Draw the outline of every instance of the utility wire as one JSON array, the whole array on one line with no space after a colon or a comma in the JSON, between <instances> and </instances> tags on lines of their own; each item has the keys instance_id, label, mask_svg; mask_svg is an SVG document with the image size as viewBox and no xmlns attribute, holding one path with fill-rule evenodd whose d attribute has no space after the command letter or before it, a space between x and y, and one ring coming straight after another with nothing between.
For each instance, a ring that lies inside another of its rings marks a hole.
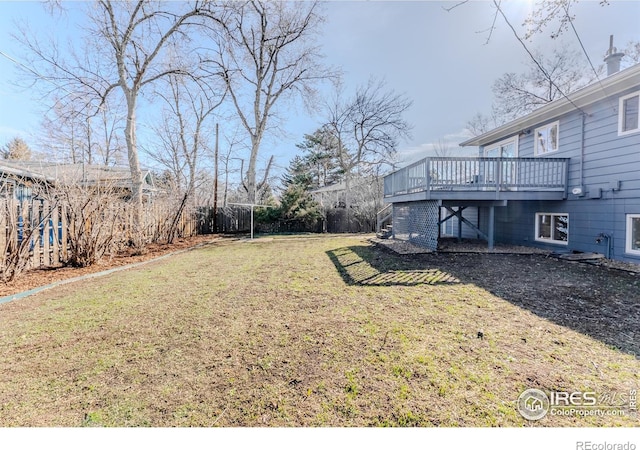
<instances>
[{"instance_id":1,"label":"utility wire","mask_svg":"<svg viewBox=\"0 0 640 450\"><path fill-rule=\"evenodd\" d=\"M29 67L17 60L8 55L2 51L0 51L0 55L4 57L18 66L28 71L33 74L40 79L44 80L63 90L70 95L75 95L71 92L63 86L60 85L50 78L42 75L35 70Z\"/></svg>"},{"instance_id":2,"label":"utility wire","mask_svg":"<svg viewBox=\"0 0 640 450\"><path fill-rule=\"evenodd\" d=\"M566 16L577 39L583 52L586 57L589 64L594 73L596 79L601 89L605 96L609 101L610 105L615 108L615 103L606 92L603 86L602 81L589 56L577 31L572 20L568 10L568 6L565 5L565 10Z\"/></svg>"},{"instance_id":3,"label":"utility wire","mask_svg":"<svg viewBox=\"0 0 640 450\"><path fill-rule=\"evenodd\" d=\"M587 114L583 110L574 103L562 90L553 80L548 73L537 60L517 33L517 32L511 23L508 19L500 6L500 3L495 0L492 1L494 5L500 13L518 41L542 73L546 76L549 81L566 100L570 102L573 106L583 114Z\"/></svg>"},{"instance_id":4,"label":"utility wire","mask_svg":"<svg viewBox=\"0 0 640 450\"><path fill-rule=\"evenodd\" d=\"M587 52L579 35L569 14L567 7L565 7L565 11L570 24L573 31L579 43L582 50L586 57L589 64L592 69L597 80L600 82L600 79L596 69L595 68Z\"/></svg>"}]
</instances>

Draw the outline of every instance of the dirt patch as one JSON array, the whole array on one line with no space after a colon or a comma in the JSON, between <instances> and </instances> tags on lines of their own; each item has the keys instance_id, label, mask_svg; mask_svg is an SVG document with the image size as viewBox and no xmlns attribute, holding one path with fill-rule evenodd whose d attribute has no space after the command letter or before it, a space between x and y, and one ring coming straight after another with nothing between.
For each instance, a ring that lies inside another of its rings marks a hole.
<instances>
[{"instance_id":1,"label":"dirt patch","mask_svg":"<svg viewBox=\"0 0 640 450\"><path fill-rule=\"evenodd\" d=\"M202 244L222 239L220 235L206 235L177 239L171 244L149 244L144 255L134 255L132 251L128 250L108 258L104 258L93 266L81 268L62 265L58 267L37 269L32 269L21 274L16 280L6 283L0 282L0 297L12 295L56 282L89 274L103 271L126 265L150 260L166 254L196 246Z\"/></svg>"},{"instance_id":2,"label":"dirt patch","mask_svg":"<svg viewBox=\"0 0 640 450\"><path fill-rule=\"evenodd\" d=\"M396 264L404 270L416 270L420 268L435 266L462 282L470 282L516 305L561 325L589 335L614 347L640 357L640 335L637 330L640 322L640 265L603 259L570 261L559 258L553 254L533 248L501 245L493 252L477 251L474 243L449 244L446 251L429 253L419 252L410 254L411 245L384 240L374 240L375 244L398 255Z\"/></svg>"},{"instance_id":3,"label":"dirt patch","mask_svg":"<svg viewBox=\"0 0 640 450\"><path fill-rule=\"evenodd\" d=\"M507 254L520 255L539 254L561 259L573 260L570 258L564 258L564 255L533 247L501 244L496 244L493 249L489 250L486 241L464 239L459 242L455 239L441 239L438 246L437 253L466 253L489 254ZM593 254L594 258L590 258L585 253L581 258L575 258L574 261L610 269L615 269L640 274L640 264L631 263L608 259L599 254ZM369 239L372 243L400 255L424 254L433 253L432 251L412 244L406 241L390 239L379 239L378 237Z\"/></svg>"}]
</instances>

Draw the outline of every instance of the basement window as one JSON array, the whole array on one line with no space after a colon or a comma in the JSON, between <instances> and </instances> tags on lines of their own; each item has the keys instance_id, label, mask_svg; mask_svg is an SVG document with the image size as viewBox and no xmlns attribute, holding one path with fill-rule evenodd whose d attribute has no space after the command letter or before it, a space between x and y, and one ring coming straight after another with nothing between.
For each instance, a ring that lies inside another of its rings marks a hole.
<instances>
[{"instance_id":1,"label":"basement window","mask_svg":"<svg viewBox=\"0 0 640 450\"><path fill-rule=\"evenodd\" d=\"M640 214L627 214L626 227L626 253L640 256Z\"/></svg>"},{"instance_id":2,"label":"basement window","mask_svg":"<svg viewBox=\"0 0 640 450\"><path fill-rule=\"evenodd\" d=\"M640 107L640 91L621 97L619 103L619 110L618 133L620 135L624 135L634 133L640 131L639 113Z\"/></svg>"},{"instance_id":3,"label":"basement window","mask_svg":"<svg viewBox=\"0 0 640 450\"><path fill-rule=\"evenodd\" d=\"M568 214L548 213L536 213L535 234L535 240L538 241L566 245L568 244L568 233L569 235L568 223L569 219Z\"/></svg>"}]
</instances>

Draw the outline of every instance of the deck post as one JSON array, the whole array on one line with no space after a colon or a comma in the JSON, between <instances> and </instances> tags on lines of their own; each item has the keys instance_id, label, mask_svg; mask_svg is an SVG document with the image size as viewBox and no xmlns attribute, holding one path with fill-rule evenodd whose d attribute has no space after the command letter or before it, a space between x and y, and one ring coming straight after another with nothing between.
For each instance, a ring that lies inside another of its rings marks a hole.
<instances>
[{"instance_id":1,"label":"deck post","mask_svg":"<svg viewBox=\"0 0 640 450\"><path fill-rule=\"evenodd\" d=\"M463 215L463 211L468 207L465 207L459 206L457 212L456 211L456 216L458 220L458 231L457 229L458 235L458 242L462 242L462 225L464 220Z\"/></svg>"},{"instance_id":2,"label":"deck post","mask_svg":"<svg viewBox=\"0 0 640 450\"><path fill-rule=\"evenodd\" d=\"M495 228L494 224L495 218L495 206L491 205L489 208L488 233L488 248L490 251L494 249L494 236Z\"/></svg>"},{"instance_id":3,"label":"deck post","mask_svg":"<svg viewBox=\"0 0 640 450\"><path fill-rule=\"evenodd\" d=\"M430 158L426 158L425 161L425 188L426 192L429 192L431 188L431 162Z\"/></svg>"}]
</instances>

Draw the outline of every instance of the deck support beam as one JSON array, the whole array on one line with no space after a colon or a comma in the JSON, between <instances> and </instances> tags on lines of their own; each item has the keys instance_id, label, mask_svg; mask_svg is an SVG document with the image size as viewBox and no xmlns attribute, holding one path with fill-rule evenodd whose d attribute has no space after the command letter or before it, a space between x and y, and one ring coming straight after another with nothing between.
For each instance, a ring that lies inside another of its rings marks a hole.
<instances>
[{"instance_id":1,"label":"deck support beam","mask_svg":"<svg viewBox=\"0 0 640 450\"><path fill-rule=\"evenodd\" d=\"M440 221L440 224L450 219L450 218L457 217L459 221L459 230L461 230L461 224L464 223L468 226L483 238L489 242L489 236L481 230L474 224L467 219L462 216L463 211L467 207L459 207L457 211L454 210L452 206L443 205L451 214L444 219ZM461 239L461 231L459 231L459 239Z\"/></svg>"},{"instance_id":2,"label":"deck support beam","mask_svg":"<svg viewBox=\"0 0 640 450\"><path fill-rule=\"evenodd\" d=\"M488 244L488 248L490 251L494 249L495 222L495 206L489 206L488 229L488 239L487 237Z\"/></svg>"}]
</instances>

